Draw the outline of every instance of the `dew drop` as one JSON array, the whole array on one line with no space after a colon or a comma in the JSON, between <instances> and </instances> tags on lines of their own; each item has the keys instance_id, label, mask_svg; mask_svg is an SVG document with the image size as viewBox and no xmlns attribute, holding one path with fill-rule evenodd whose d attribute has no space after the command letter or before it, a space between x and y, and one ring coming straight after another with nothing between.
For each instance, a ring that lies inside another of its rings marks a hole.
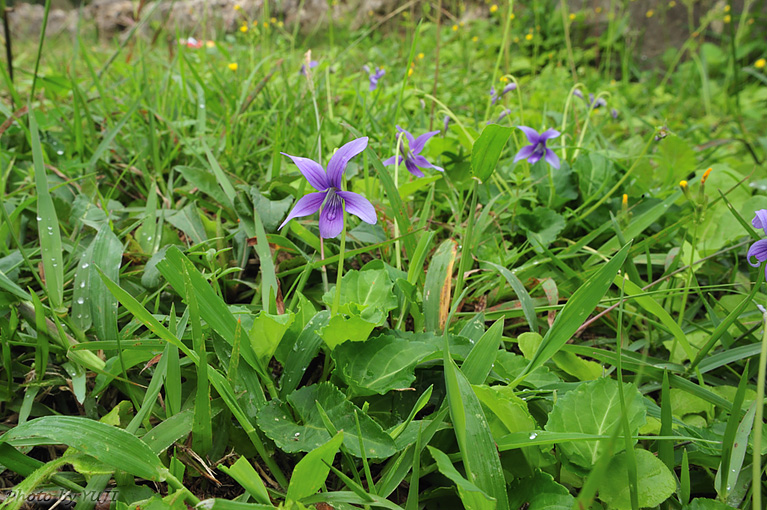
<instances>
[{"instance_id":1,"label":"dew drop","mask_svg":"<svg viewBox=\"0 0 767 510\"><path fill-rule=\"evenodd\" d=\"M78 314L77 317L79 319L83 318L82 317L82 314Z\"/></svg>"},{"instance_id":2,"label":"dew drop","mask_svg":"<svg viewBox=\"0 0 767 510\"><path fill-rule=\"evenodd\" d=\"M199 104L199 108L201 109L205 109L205 107L206 107L204 103L200 103L202 104Z\"/></svg>"},{"instance_id":3,"label":"dew drop","mask_svg":"<svg viewBox=\"0 0 767 510\"><path fill-rule=\"evenodd\" d=\"M149 241L153 240L152 239L152 236L147 236L146 240Z\"/></svg>"},{"instance_id":4,"label":"dew drop","mask_svg":"<svg viewBox=\"0 0 767 510\"><path fill-rule=\"evenodd\" d=\"M298 438L300 436L300 432L296 432L294 435L295 438Z\"/></svg>"},{"instance_id":5,"label":"dew drop","mask_svg":"<svg viewBox=\"0 0 767 510\"><path fill-rule=\"evenodd\" d=\"M81 287L79 288L85 288L86 284L84 281L82 282L81 282L79 286Z\"/></svg>"},{"instance_id":6,"label":"dew drop","mask_svg":"<svg viewBox=\"0 0 767 510\"><path fill-rule=\"evenodd\" d=\"M83 297L81 297L77 299L77 303L81 305L84 304L85 301Z\"/></svg>"},{"instance_id":7,"label":"dew drop","mask_svg":"<svg viewBox=\"0 0 767 510\"><path fill-rule=\"evenodd\" d=\"M83 263L81 267L83 269L85 269L89 267L89 263L85 262L87 263Z\"/></svg>"},{"instance_id":8,"label":"dew drop","mask_svg":"<svg viewBox=\"0 0 767 510\"><path fill-rule=\"evenodd\" d=\"M531 440L536 438L538 434L534 432L529 435L529 439L531 439Z\"/></svg>"},{"instance_id":9,"label":"dew drop","mask_svg":"<svg viewBox=\"0 0 767 510\"><path fill-rule=\"evenodd\" d=\"M38 216L36 218L37 221L42 221L42 217Z\"/></svg>"},{"instance_id":10,"label":"dew drop","mask_svg":"<svg viewBox=\"0 0 767 510\"><path fill-rule=\"evenodd\" d=\"M57 155L63 155L64 153L64 151L62 150L58 150L57 153Z\"/></svg>"}]
</instances>

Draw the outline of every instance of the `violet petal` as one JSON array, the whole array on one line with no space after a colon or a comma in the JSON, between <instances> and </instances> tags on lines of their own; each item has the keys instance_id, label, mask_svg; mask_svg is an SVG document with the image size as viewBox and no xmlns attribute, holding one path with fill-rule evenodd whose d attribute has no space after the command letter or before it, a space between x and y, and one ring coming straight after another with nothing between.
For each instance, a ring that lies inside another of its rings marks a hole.
<instances>
[{"instance_id":1,"label":"violet petal","mask_svg":"<svg viewBox=\"0 0 767 510\"><path fill-rule=\"evenodd\" d=\"M383 166L388 166L396 164L402 164L402 156L400 155L390 157L382 162Z\"/></svg>"},{"instance_id":2,"label":"violet petal","mask_svg":"<svg viewBox=\"0 0 767 510\"><path fill-rule=\"evenodd\" d=\"M523 159L527 159L533 155L535 148L536 147L532 145L528 145L519 150L516 155L514 159L515 163Z\"/></svg>"},{"instance_id":3,"label":"violet petal","mask_svg":"<svg viewBox=\"0 0 767 510\"><path fill-rule=\"evenodd\" d=\"M762 209L755 212L755 216L752 221L753 227L759 229L763 229L767 235L767 209Z\"/></svg>"},{"instance_id":4,"label":"violet petal","mask_svg":"<svg viewBox=\"0 0 767 510\"><path fill-rule=\"evenodd\" d=\"M363 137L351 141L344 145L335 152L328 163L327 180L330 187L341 188L341 179L344 171L350 159L362 152L368 146L368 137Z\"/></svg>"},{"instance_id":5,"label":"violet petal","mask_svg":"<svg viewBox=\"0 0 767 510\"><path fill-rule=\"evenodd\" d=\"M557 169L561 168L560 167L560 161L557 155L552 150L547 148L546 151L545 160L553 167Z\"/></svg>"},{"instance_id":6,"label":"violet petal","mask_svg":"<svg viewBox=\"0 0 767 510\"><path fill-rule=\"evenodd\" d=\"M750 246L747 256L747 260L749 264L753 267L759 267L760 263L767 261L767 238L756 242ZM751 257L756 258L757 262L752 264Z\"/></svg>"},{"instance_id":7,"label":"violet petal","mask_svg":"<svg viewBox=\"0 0 767 510\"><path fill-rule=\"evenodd\" d=\"M544 141L553 138L560 137L561 133L555 129L551 128L540 134L539 142L540 141Z\"/></svg>"},{"instance_id":8,"label":"violet petal","mask_svg":"<svg viewBox=\"0 0 767 510\"><path fill-rule=\"evenodd\" d=\"M540 136L538 132L534 129L526 126L516 126L524 132L527 137L529 142L533 145L537 145L540 140Z\"/></svg>"},{"instance_id":9,"label":"violet petal","mask_svg":"<svg viewBox=\"0 0 767 510\"><path fill-rule=\"evenodd\" d=\"M327 175L320 164L310 159L291 155L284 153L280 153L289 157L296 165L312 187L319 191L324 191L330 186Z\"/></svg>"},{"instance_id":10,"label":"violet petal","mask_svg":"<svg viewBox=\"0 0 767 510\"><path fill-rule=\"evenodd\" d=\"M357 216L368 224L375 224L377 221L377 217L374 206L363 195L348 191L337 191L336 194L343 198L346 211Z\"/></svg>"},{"instance_id":11,"label":"violet petal","mask_svg":"<svg viewBox=\"0 0 767 510\"><path fill-rule=\"evenodd\" d=\"M320 208L328 192L317 192L315 193L309 193L298 200L283 223L279 226L278 230L282 229L291 219L310 215L316 213Z\"/></svg>"},{"instance_id":12,"label":"violet petal","mask_svg":"<svg viewBox=\"0 0 767 510\"><path fill-rule=\"evenodd\" d=\"M396 127L399 132L404 134L408 140L409 146L413 147L411 146L414 144L415 140L412 134L398 125Z\"/></svg>"},{"instance_id":13,"label":"violet petal","mask_svg":"<svg viewBox=\"0 0 767 510\"><path fill-rule=\"evenodd\" d=\"M410 145L410 150L414 155L418 155L424 148L427 141L432 137L439 133L439 131L431 131L417 137Z\"/></svg>"},{"instance_id":14,"label":"violet petal","mask_svg":"<svg viewBox=\"0 0 767 510\"><path fill-rule=\"evenodd\" d=\"M416 155L413 159L413 161L418 167L423 168L431 168L435 169L439 171L444 171L444 169L433 164L428 161L424 156Z\"/></svg>"},{"instance_id":15,"label":"violet petal","mask_svg":"<svg viewBox=\"0 0 767 510\"><path fill-rule=\"evenodd\" d=\"M405 163L406 163L406 167L409 172L417 177L424 177L424 173L416 166L415 162L408 158Z\"/></svg>"},{"instance_id":16,"label":"violet petal","mask_svg":"<svg viewBox=\"0 0 767 510\"><path fill-rule=\"evenodd\" d=\"M343 214L344 210L342 200L335 191L331 189L327 192L328 196L325 204L320 213L319 226L320 236L323 238L333 238L338 236L343 229L344 221Z\"/></svg>"}]
</instances>

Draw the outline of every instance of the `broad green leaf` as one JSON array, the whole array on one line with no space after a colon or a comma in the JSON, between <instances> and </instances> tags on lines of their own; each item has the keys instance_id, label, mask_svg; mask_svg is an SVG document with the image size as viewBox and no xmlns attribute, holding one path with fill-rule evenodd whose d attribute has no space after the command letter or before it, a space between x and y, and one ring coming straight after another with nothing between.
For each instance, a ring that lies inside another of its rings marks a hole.
<instances>
[{"instance_id":1,"label":"broad green leaf","mask_svg":"<svg viewBox=\"0 0 767 510\"><path fill-rule=\"evenodd\" d=\"M355 412L358 414L366 458L386 458L397 452L393 439L370 417L347 399L341 391L329 382L304 387L290 394L287 398L299 421L293 419L293 414L286 405L275 400L270 401L257 415L258 427L285 452L312 451L328 441L330 437L317 410L315 401L321 405L335 429L344 431L343 444L354 456L361 457L360 438L357 433Z\"/></svg>"},{"instance_id":2,"label":"broad green leaf","mask_svg":"<svg viewBox=\"0 0 767 510\"><path fill-rule=\"evenodd\" d=\"M340 431L326 443L308 453L298 463L294 469L287 492L287 499L299 500L314 494L323 487L335 457L343 441L344 432Z\"/></svg>"},{"instance_id":3,"label":"broad green leaf","mask_svg":"<svg viewBox=\"0 0 767 510\"><path fill-rule=\"evenodd\" d=\"M258 215L262 221L263 227L266 232L275 232L280 224L286 216L288 211L291 207L292 201L292 197L286 197L280 200L272 200L266 197L254 186L250 188L250 196Z\"/></svg>"},{"instance_id":4,"label":"broad green leaf","mask_svg":"<svg viewBox=\"0 0 767 510\"><path fill-rule=\"evenodd\" d=\"M347 342L335 348L333 355L336 365L335 374L349 386L349 391L355 395L384 394L392 390L406 388L415 380L414 368L422 359L438 350L435 345L390 335L381 335L360 345L354 342Z\"/></svg>"},{"instance_id":5,"label":"broad green leaf","mask_svg":"<svg viewBox=\"0 0 767 510\"><path fill-rule=\"evenodd\" d=\"M444 326L449 309L453 267L457 253L457 242L451 239L446 239L437 249L429 264L424 287L423 304L426 332L440 332Z\"/></svg>"},{"instance_id":6,"label":"broad green leaf","mask_svg":"<svg viewBox=\"0 0 767 510\"><path fill-rule=\"evenodd\" d=\"M310 363L318 353L323 341L316 331L327 325L330 319L330 312L324 309L313 316L306 324L291 347L283 364L284 370L281 382L280 396L283 400L297 388Z\"/></svg>"},{"instance_id":7,"label":"broad green leaf","mask_svg":"<svg viewBox=\"0 0 767 510\"><path fill-rule=\"evenodd\" d=\"M730 506L722 502L716 500L704 498L695 498L689 504L682 507L682 510L735 510L735 507Z\"/></svg>"},{"instance_id":8,"label":"broad green leaf","mask_svg":"<svg viewBox=\"0 0 767 510\"><path fill-rule=\"evenodd\" d=\"M513 129L509 127L500 126L496 124L490 124L484 128L480 136L474 143L472 147L471 160L472 175L483 183L490 178L496 166L505 145L511 135Z\"/></svg>"},{"instance_id":9,"label":"broad green leaf","mask_svg":"<svg viewBox=\"0 0 767 510\"><path fill-rule=\"evenodd\" d=\"M507 351L500 351L496 359L496 364L494 369L497 374L509 381L515 380L524 371L528 364L524 357L512 353ZM560 377L549 370L548 366L541 366L529 373L524 380L523 385L537 388L551 384L557 383L561 381Z\"/></svg>"},{"instance_id":10,"label":"broad green leaf","mask_svg":"<svg viewBox=\"0 0 767 510\"><path fill-rule=\"evenodd\" d=\"M256 316L250 329L249 334L252 349L259 358L264 362L268 362L274 354L285 333L289 328L295 319L295 315L291 312L281 315L273 315L261 310Z\"/></svg>"},{"instance_id":11,"label":"broad green leaf","mask_svg":"<svg viewBox=\"0 0 767 510\"><path fill-rule=\"evenodd\" d=\"M676 482L674 476L664 463L649 451L642 449L635 449L638 485L637 489L639 506L643 508L656 507L674 493L676 489ZM608 508L618 510L631 510L631 506L628 479L628 454L624 451L612 459L608 468L610 475L603 479L599 487L599 498L608 504Z\"/></svg>"},{"instance_id":12,"label":"broad green leaf","mask_svg":"<svg viewBox=\"0 0 767 510\"><path fill-rule=\"evenodd\" d=\"M360 315L364 313L356 304L353 303L343 306L344 309L337 314L329 318L327 325L316 331L327 346L332 350L345 342L351 342L358 343L367 341L376 324L366 320Z\"/></svg>"},{"instance_id":13,"label":"broad green leaf","mask_svg":"<svg viewBox=\"0 0 767 510\"><path fill-rule=\"evenodd\" d=\"M387 313L397 307L398 303L393 293L393 284L386 270L350 270L342 277L340 299L340 311L353 315L358 311L358 315L365 321L377 326L383 325L386 320ZM326 304L331 305L336 291L332 288L323 295L323 300Z\"/></svg>"},{"instance_id":14,"label":"broad green leaf","mask_svg":"<svg viewBox=\"0 0 767 510\"><path fill-rule=\"evenodd\" d=\"M518 215L518 224L527 234L529 240L538 252L541 246L547 247L557 239L559 235L566 225L564 218L556 212L546 207L536 207L533 211L524 213Z\"/></svg>"},{"instance_id":15,"label":"broad green leaf","mask_svg":"<svg viewBox=\"0 0 767 510\"><path fill-rule=\"evenodd\" d=\"M203 224L200 218L200 214L194 202L192 202L185 207L166 216L167 221L172 225L181 231L190 238L193 244L200 244L207 240L207 235Z\"/></svg>"},{"instance_id":16,"label":"broad green leaf","mask_svg":"<svg viewBox=\"0 0 767 510\"><path fill-rule=\"evenodd\" d=\"M578 176L578 184L584 199L589 199L604 191L608 190L612 187L616 180L616 174L613 162L601 154L595 152L591 152L581 156L574 162L573 169Z\"/></svg>"},{"instance_id":17,"label":"broad green leaf","mask_svg":"<svg viewBox=\"0 0 767 510\"><path fill-rule=\"evenodd\" d=\"M462 503L467 510L494 510L496 507L496 500L487 494L475 485L463 477L453 465L448 456L439 450L430 446L426 446L434 459L440 472L446 477L455 483Z\"/></svg>"},{"instance_id":18,"label":"broad green leaf","mask_svg":"<svg viewBox=\"0 0 767 510\"><path fill-rule=\"evenodd\" d=\"M697 161L695 153L688 143L683 138L672 135L664 138L662 142L658 144L658 166L656 170L656 182L663 185L667 188L677 184L680 180L685 179L694 171L697 165Z\"/></svg>"},{"instance_id":19,"label":"broad green leaf","mask_svg":"<svg viewBox=\"0 0 767 510\"><path fill-rule=\"evenodd\" d=\"M541 344L525 370L511 385L514 386L534 369L542 365L564 346L572 337L579 327L583 324L605 294L629 252L630 244L628 244L574 292L557 316L553 324L546 334Z\"/></svg>"},{"instance_id":20,"label":"broad green leaf","mask_svg":"<svg viewBox=\"0 0 767 510\"><path fill-rule=\"evenodd\" d=\"M596 381L582 384L576 389L568 392L558 398L552 409L545 427L546 431L559 432L581 433L610 436L620 425L621 407L619 400L618 382L608 378L603 378ZM605 448L601 442L594 441L562 444L558 446L559 451L573 464L588 471L597 461ZM632 435L645 423L646 411L641 394L634 385L624 383L624 392L627 418ZM616 448L621 448L623 441L616 442Z\"/></svg>"},{"instance_id":21,"label":"broad green leaf","mask_svg":"<svg viewBox=\"0 0 767 510\"><path fill-rule=\"evenodd\" d=\"M14 427L0 437L0 442L19 443L32 438L45 438L52 444L66 444L82 453L89 455L115 468L149 480L164 481L167 471L158 457L142 440L122 429L82 417L72 416L44 416Z\"/></svg>"},{"instance_id":22,"label":"broad green leaf","mask_svg":"<svg viewBox=\"0 0 767 510\"><path fill-rule=\"evenodd\" d=\"M205 510L273 510L277 507L271 504L264 504L248 503L221 498L211 498L201 501L198 505L198 507ZM290 510L302 510L301 507L294 507Z\"/></svg>"},{"instance_id":23,"label":"broad green leaf","mask_svg":"<svg viewBox=\"0 0 767 510\"><path fill-rule=\"evenodd\" d=\"M63 306L64 264L58 217L48 187L48 182L36 118L35 112L31 112L29 116L29 128L31 135L31 144L37 196L37 227L43 265L45 284L52 308L59 309Z\"/></svg>"},{"instance_id":24,"label":"broad green leaf","mask_svg":"<svg viewBox=\"0 0 767 510\"><path fill-rule=\"evenodd\" d=\"M572 170L567 161L561 161L560 168L554 168L543 159L532 165L530 170L531 176L534 182L540 203L545 205L549 209L556 211L560 210L565 203L578 198L578 188L575 182Z\"/></svg>"},{"instance_id":25,"label":"broad green leaf","mask_svg":"<svg viewBox=\"0 0 767 510\"><path fill-rule=\"evenodd\" d=\"M565 487L554 481L553 477L548 473L538 470L532 477L515 479L509 486L510 507L514 509L539 510L572 510L575 500Z\"/></svg>"},{"instance_id":26,"label":"broad green leaf","mask_svg":"<svg viewBox=\"0 0 767 510\"><path fill-rule=\"evenodd\" d=\"M443 351L443 361L448 401L451 419L467 475L480 489L496 500L499 510L505 510L509 508L503 472L498 452L480 402L466 377L458 368L450 356L447 339L445 337L445 347Z\"/></svg>"}]
</instances>

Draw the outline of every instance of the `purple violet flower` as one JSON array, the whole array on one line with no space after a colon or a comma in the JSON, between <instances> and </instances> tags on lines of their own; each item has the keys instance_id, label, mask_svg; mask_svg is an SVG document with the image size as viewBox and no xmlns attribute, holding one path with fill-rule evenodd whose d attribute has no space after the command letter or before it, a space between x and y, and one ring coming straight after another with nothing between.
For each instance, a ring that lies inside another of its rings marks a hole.
<instances>
[{"instance_id":1,"label":"purple violet flower","mask_svg":"<svg viewBox=\"0 0 767 510\"><path fill-rule=\"evenodd\" d=\"M605 99L601 97L595 100L594 98L594 94L590 92L589 97L589 101L590 103L589 108L596 109L607 104Z\"/></svg>"},{"instance_id":2,"label":"purple violet flower","mask_svg":"<svg viewBox=\"0 0 767 510\"><path fill-rule=\"evenodd\" d=\"M520 149L515 157L514 162L517 162L522 159L526 159L531 165L543 158L552 166L558 170L560 167L560 161L556 154L550 149L546 147L547 140L558 137L562 134L553 128L539 134L536 130L525 126L516 126L525 133L530 144Z\"/></svg>"},{"instance_id":3,"label":"purple violet flower","mask_svg":"<svg viewBox=\"0 0 767 510\"><path fill-rule=\"evenodd\" d=\"M335 152L328 163L326 172L319 163L310 159L282 153L293 161L307 180L318 192L308 194L299 199L279 229L283 228L291 219L310 215L320 211L319 225L320 237L325 238L335 238L341 233L344 223L344 210L357 216L364 221L370 224L375 224L377 220L375 209L371 203L363 196L353 192L341 190L342 177L349 160L360 153L367 147L368 141L367 136L352 141L344 145Z\"/></svg>"},{"instance_id":4,"label":"purple violet flower","mask_svg":"<svg viewBox=\"0 0 767 510\"><path fill-rule=\"evenodd\" d=\"M573 91L573 95L580 98L585 100L585 99L580 89L576 89Z\"/></svg>"},{"instance_id":5,"label":"purple violet flower","mask_svg":"<svg viewBox=\"0 0 767 510\"><path fill-rule=\"evenodd\" d=\"M403 160L408 171L417 177L424 177L423 172L418 168L433 168L439 171L444 171L444 169L430 163L425 157L420 155L425 146L426 142L432 137L439 133L439 131L434 131L428 132L416 138L407 131L398 126L396 126L399 133L405 134L408 144L400 143L400 147L401 155L395 155L382 162L384 166L389 166L395 164L402 164Z\"/></svg>"},{"instance_id":6,"label":"purple violet flower","mask_svg":"<svg viewBox=\"0 0 767 510\"><path fill-rule=\"evenodd\" d=\"M511 83L506 85L498 95L493 87L491 87L490 96L491 94L491 104L494 104L507 93L512 91L516 89L517 87L516 83Z\"/></svg>"},{"instance_id":7,"label":"purple violet flower","mask_svg":"<svg viewBox=\"0 0 767 510\"><path fill-rule=\"evenodd\" d=\"M619 113L617 109L613 108L611 110L611 115L614 120L616 120L618 117Z\"/></svg>"},{"instance_id":8,"label":"purple violet flower","mask_svg":"<svg viewBox=\"0 0 767 510\"><path fill-rule=\"evenodd\" d=\"M319 65L318 61L313 60L309 62L309 69L313 69ZM306 76L307 74L306 68L306 64L302 64L300 69L299 74Z\"/></svg>"},{"instance_id":9,"label":"purple violet flower","mask_svg":"<svg viewBox=\"0 0 767 510\"><path fill-rule=\"evenodd\" d=\"M379 79L385 75L386 71L378 67L377 66L375 72L371 72L369 67L366 64L362 69L369 74L369 90L372 91L376 90L378 83Z\"/></svg>"},{"instance_id":10,"label":"purple violet flower","mask_svg":"<svg viewBox=\"0 0 767 510\"><path fill-rule=\"evenodd\" d=\"M759 267L759 265L767 260L767 239L762 239L752 244L747 253L747 262L753 267ZM767 233L767 209L762 209L757 211L751 225L758 229L761 229ZM767 264L765 264L765 276L767 279ZM756 264L751 261L752 257L756 259Z\"/></svg>"},{"instance_id":11,"label":"purple violet flower","mask_svg":"<svg viewBox=\"0 0 767 510\"><path fill-rule=\"evenodd\" d=\"M444 116L443 125L443 132L446 134L448 130L448 128L450 121L450 117L447 115Z\"/></svg>"}]
</instances>

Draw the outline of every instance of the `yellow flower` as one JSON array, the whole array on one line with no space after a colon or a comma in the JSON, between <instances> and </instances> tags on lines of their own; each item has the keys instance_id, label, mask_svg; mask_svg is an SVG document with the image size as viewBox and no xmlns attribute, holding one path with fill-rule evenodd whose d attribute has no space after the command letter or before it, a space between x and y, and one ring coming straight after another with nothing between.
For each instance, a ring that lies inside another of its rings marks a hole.
<instances>
[{"instance_id":1,"label":"yellow flower","mask_svg":"<svg viewBox=\"0 0 767 510\"><path fill-rule=\"evenodd\" d=\"M457 32L459 28L458 25L454 24L452 27L452 29L455 33L456 30Z\"/></svg>"},{"instance_id":2,"label":"yellow flower","mask_svg":"<svg viewBox=\"0 0 767 510\"><path fill-rule=\"evenodd\" d=\"M528 41L531 41L533 38L533 34L531 33L529 33L525 35L525 39Z\"/></svg>"},{"instance_id":3,"label":"yellow flower","mask_svg":"<svg viewBox=\"0 0 767 510\"><path fill-rule=\"evenodd\" d=\"M478 36L474 36L473 38L472 36L472 42L476 42L474 43L478 42L479 39Z\"/></svg>"},{"instance_id":4,"label":"yellow flower","mask_svg":"<svg viewBox=\"0 0 767 510\"><path fill-rule=\"evenodd\" d=\"M616 84L616 80L615 79L611 79L610 84L612 86L614 86Z\"/></svg>"},{"instance_id":5,"label":"yellow flower","mask_svg":"<svg viewBox=\"0 0 767 510\"><path fill-rule=\"evenodd\" d=\"M515 18L514 12L513 14L512 12L509 16L510 21L511 20L514 20Z\"/></svg>"},{"instance_id":6,"label":"yellow flower","mask_svg":"<svg viewBox=\"0 0 767 510\"><path fill-rule=\"evenodd\" d=\"M724 12L730 12L730 5L725 5L724 10Z\"/></svg>"},{"instance_id":7,"label":"yellow flower","mask_svg":"<svg viewBox=\"0 0 767 510\"><path fill-rule=\"evenodd\" d=\"M421 52L417 55L418 59L423 59L425 56L425 54Z\"/></svg>"},{"instance_id":8,"label":"yellow flower","mask_svg":"<svg viewBox=\"0 0 767 510\"><path fill-rule=\"evenodd\" d=\"M622 202L623 206L626 206L628 202L628 196L627 194L623 194L622 198Z\"/></svg>"},{"instance_id":9,"label":"yellow flower","mask_svg":"<svg viewBox=\"0 0 767 510\"><path fill-rule=\"evenodd\" d=\"M243 33L249 32L248 31L248 26L246 25L242 25L239 30Z\"/></svg>"},{"instance_id":10,"label":"yellow flower","mask_svg":"<svg viewBox=\"0 0 767 510\"><path fill-rule=\"evenodd\" d=\"M767 60L764 58L760 58L754 63L754 67L758 69L764 69L767 65Z\"/></svg>"},{"instance_id":11,"label":"yellow flower","mask_svg":"<svg viewBox=\"0 0 767 510\"><path fill-rule=\"evenodd\" d=\"M497 12L498 8L499 7L495 4L491 5L490 9L489 9L491 13L493 13Z\"/></svg>"},{"instance_id":12,"label":"yellow flower","mask_svg":"<svg viewBox=\"0 0 767 510\"><path fill-rule=\"evenodd\" d=\"M266 28L270 27L269 26L269 22L265 21L264 20L263 25Z\"/></svg>"},{"instance_id":13,"label":"yellow flower","mask_svg":"<svg viewBox=\"0 0 767 510\"><path fill-rule=\"evenodd\" d=\"M270 21L272 24L276 24L277 23L277 19L276 17L272 17L271 16Z\"/></svg>"},{"instance_id":14,"label":"yellow flower","mask_svg":"<svg viewBox=\"0 0 767 510\"><path fill-rule=\"evenodd\" d=\"M712 168L708 168L704 173L701 179L701 184L704 185L712 170Z\"/></svg>"},{"instance_id":15,"label":"yellow flower","mask_svg":"<svg viewBox=\"0 0 767 510\"><path fill-rule=\"evenodd\" d=\"M654 10L651 9L646 12L646 16L647 18L651 18L654 14Z\"/></svg>"},{"instance_id":16,"label":"yellow flower","mask_svg":"<svg viewBox=\"0 0 767 510\"><path fill-rule=\"evenodd\" d=\"M504 83L508 82L510 80L505 76L501 76L498 80Z\"/></svg>"},{"instance_id":17,"label":"yellow flower","mask_svg":"<svg viewBox=\"0 0 767 510\"><path fill-rule=\"evenodd\" d=\"M572 12L569 16L569 19L572 21L576 19L576 15L573 13Z\"/></svg>"},{"instance_id":18,"label":"yellow flower","mask_svg":"<svg viewBox=\"0 0 767 510\"><path fill-rule=\"evenodd\" d=\"M277 22L277 26L281 28L284 27L284 22L280 20L280 21Z\"/></svg>"},{"instance_id":19,"label":"yellow flower","mask_svg":"<svg viewBox=\"0 0 767 510\"><path fill-rule=\"evenodd\" d=\"M598 14L602 12L602 7L596 7L595 10L596 13Z\"/></svg>"},{"instance_id":20,"label":"yellow flower","mask_svg":"<svg viewBox=\"0 0 767 510\"><path fill-rule=\"evenodd\" d=\"M464 21L460 21L459 24L460 27L462 27L466 24L465 23Z\"/></svg>"},{"instance_id":21,"label":"yellow flower","mask_svg":"<svg viewBox=\"0 0 767 510\"><path fill-rule=\"evenodd\" d=\"M412 74L414 73L414 69L412 68L413 67L409 68L407 73L408 77L413 75Z\"/></svg>"},{"instance_id":22,"label":"yellow flower","mask_svg":"<svg viewBox=\"0 0 767 510\"><path fill-rule=\"evenodd\" d=\"M214 48L215 46L215 42L211 40L209 40L205 42L206 46L206 47L210 48Z\"/></svg>"},{"instance_id":23,"label":"yellow flower","mask_svg":"<svg viewBox=\"0 0 767 510\"><path fill-rule=\"evenodd\" d=\"M233 8L237 11L241 10L241 8L240 4L235 4Z\"/></svg>"},{"instance_id":24,"label":"yellow flower","mask_svg":"<svg viewBox=\"0 0 767 510\"><path fill-rule=\"evenodd\" d=\"M237 71L238 69L238 64L235 62L228 64L228 68L232 71Z\"/></svg>"},{"instance_id":25,"label":"yellow flower","mask_svg":"<svg viewBox=\"0 0 767 510\"><path fill-rule=\"evenodd\" d=\"M731 15L727 14L728 15L725 15L723 20L724 20L725 23L730 23L731 21Z\"/></svg>"},{"instance_id":26,"label":"yellow flower","mask_svg":"<svg viewBox=\"0 0 767 510\"><path fill-rule=\"evenodd\" d=\"M676 4L675 0L670 0L668 4L669 8L672 8L676 6Z\"/></svg>"},{"instance_id":27,"label":"yellow flower","mask_svg":"<svg viewBox=\"0 0 767 510\"><path fill-rule=\"evenodd\" d=\"M370 16L370 17L374 16L374 12L373 10L369 10L368 12L368 16Z\"/></svg>"},{"instance_id":28,"label":"yellow flower","mask_svg":"<svg viewBox=\"0 0 767 510\"><path fill-rule=\"evenodd\" d=\"M683 189L687 187L688 186L688 182L685 180L681 180L679 184Z\"/></svg>"}]
</instances>

